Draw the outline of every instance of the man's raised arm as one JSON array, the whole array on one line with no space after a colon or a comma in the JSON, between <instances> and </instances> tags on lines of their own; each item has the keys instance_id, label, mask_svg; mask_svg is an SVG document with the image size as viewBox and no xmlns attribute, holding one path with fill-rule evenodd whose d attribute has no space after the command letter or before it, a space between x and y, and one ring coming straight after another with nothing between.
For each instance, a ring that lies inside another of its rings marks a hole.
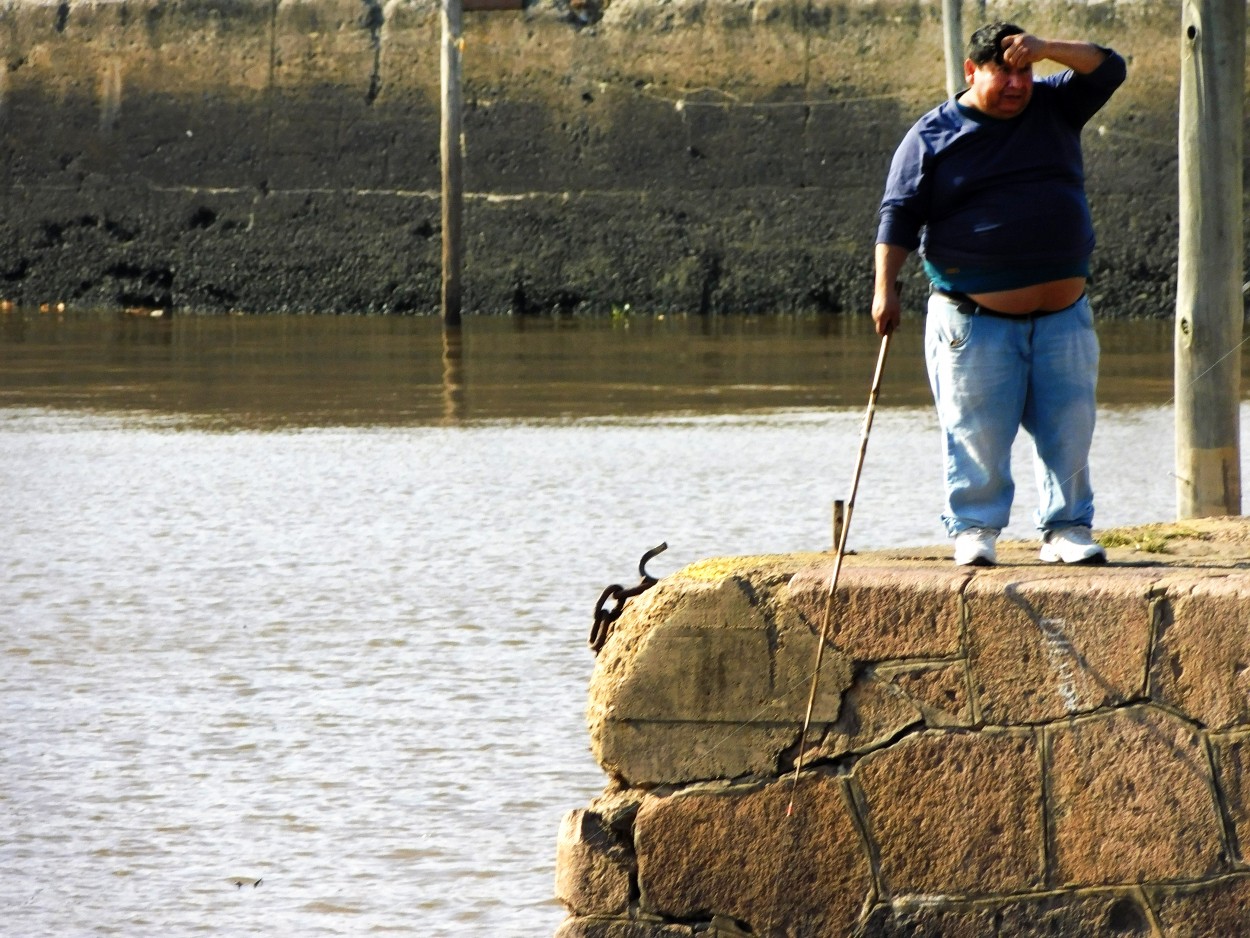
<instances>
[{"instance_id":1,"label":"man's raised arm","mask_svg":"<svg viewBox=\"0 0 1250 938\"><path fill-rule=\"evenodd\" d=\"M1048 40L1024 32L1006 37L1002 41L1004 63L1015 68L1022 68L1041 61L1049 60L1081 74L1089 74L1098 68L1107 57L1106 52L1098 46L1090 42L1067 40Z\"/></svg>"}]
</instances>

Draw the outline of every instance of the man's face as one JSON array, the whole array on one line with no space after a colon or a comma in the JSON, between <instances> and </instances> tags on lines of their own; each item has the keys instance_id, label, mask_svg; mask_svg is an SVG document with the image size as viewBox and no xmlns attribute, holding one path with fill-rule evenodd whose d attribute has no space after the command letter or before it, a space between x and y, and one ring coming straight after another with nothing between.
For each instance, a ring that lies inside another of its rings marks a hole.
<instances>
[{"instance_id":1,"label":"man's face","mask_svg":"<svg viewBox=\"0 0 1250 938\"><path fill-rule=\"evenodd\" d=\"M1033 88L1032 65L1016 69L1006 64L999 65L992 60L979 66L969 60L965 60L965 76L969 86L971 99L969 103L987 115L1000 119L1015 117L1023 111L1030 101Z\"/></svg>"}]
</instances>

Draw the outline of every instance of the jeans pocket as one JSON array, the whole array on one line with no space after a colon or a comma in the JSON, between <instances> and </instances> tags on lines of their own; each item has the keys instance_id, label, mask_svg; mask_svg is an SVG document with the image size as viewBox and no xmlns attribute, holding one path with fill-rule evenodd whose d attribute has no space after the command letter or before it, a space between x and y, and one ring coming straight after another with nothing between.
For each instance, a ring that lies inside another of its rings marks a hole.
<instances>
[{"instance_id":1,"label":"jeans pocket","mask_svg":"<svg viewBox=\"0 0 1250 938\"><path fill-rule=\"evenodd\" d=\"M1086 297L1082 296L1075 304L1078 308L1080 320L1088 330L1095 330L1095 325L1091 305Z\"/></svg>"},{"instance_id":2,"label":"jeans pocket","mask_svg":"<svg viewBox=\"0 0 1250 938\"><path fill-rule=\"evenodd\" d=\"M933 297L930 301L929 310L930 322L930 337L932 341L951 350L959 349L966 345L970 337L975 317L960 312L955 304L942 297Z\"/></svg>"}]
</instances>

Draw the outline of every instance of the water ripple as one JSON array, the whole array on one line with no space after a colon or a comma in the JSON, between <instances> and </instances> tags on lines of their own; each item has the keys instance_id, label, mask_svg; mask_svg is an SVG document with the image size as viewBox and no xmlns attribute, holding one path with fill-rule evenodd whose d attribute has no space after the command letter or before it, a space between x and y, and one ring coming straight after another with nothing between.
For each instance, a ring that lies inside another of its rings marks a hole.
<instances>
[{"instance_id":1,"label":"water ripple","mask_svg":"<svg viewBox=\"0 0 1250 938\"><path fill-rule=\"evenodd\" d=\"M828 548L830 503L850 476L860 422L858 410L724 417L476 427L220 433L25 408L0 412L0 467L8 543L0 596L5 622L0 678L6 717L0 724L0 894L13 935L289 934L335 936L371 933L550 934L564 914L551 898L555 839L561 812L585 804L606 782L589 756L582 715L592 659L585 645L594 600L608 582L635 583L637 557L663 539L671 545L650 567L661 574L707 556ZM857 507L854 548L938 541L934 491L914 481L934 473L932 417L922 409L880 413ZM1170 432L1170 412L1145 408L1104 416L1094 463L1102 524L1133 523L1171 516L1171 470L1152 456ZM1028 535L1027 500L1008 534Z\"/></svg>"}]
</instances>

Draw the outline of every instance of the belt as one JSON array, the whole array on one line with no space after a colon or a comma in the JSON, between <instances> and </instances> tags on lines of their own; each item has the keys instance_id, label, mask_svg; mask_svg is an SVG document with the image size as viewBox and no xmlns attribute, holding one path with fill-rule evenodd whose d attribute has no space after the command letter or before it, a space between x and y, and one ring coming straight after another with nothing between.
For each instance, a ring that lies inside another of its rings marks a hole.
<instances>
[{"instance_id":1,"label":"belt","mask_svg":"<svg viewBox=\"0 0 1250 938\"><path fill-rule=\"evenodd\" d=\"M1024 313L1008 313L988 308L979 304L965 293L957 291L948 291L933 287L932 292L947 298L955 305L957 311L966 315L980 315L1012 320L1034 320L1059 313L1071 308L1080 298L1068 307L1055 310L1040 310Z\"/></svg>"}]
</instances>

